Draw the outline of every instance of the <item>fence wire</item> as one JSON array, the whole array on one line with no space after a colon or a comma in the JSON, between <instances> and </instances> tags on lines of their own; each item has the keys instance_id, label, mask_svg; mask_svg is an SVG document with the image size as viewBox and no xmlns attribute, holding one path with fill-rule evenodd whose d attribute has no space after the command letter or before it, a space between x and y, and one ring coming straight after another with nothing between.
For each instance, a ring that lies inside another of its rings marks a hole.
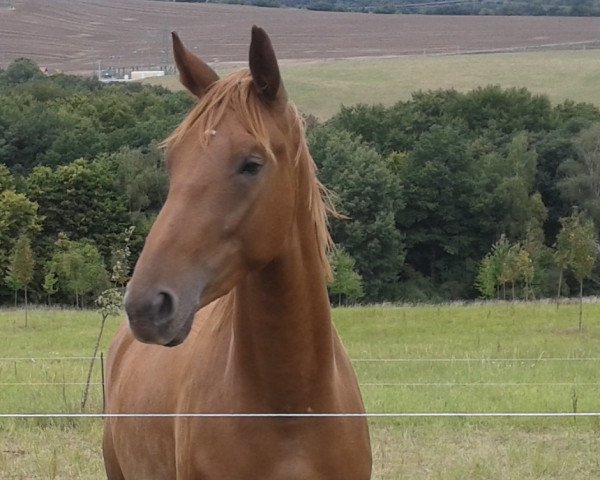
<instances>
[{"instance_id":1,"label":"fence wire","mask_svg":"<svg viewBox=\"0 0 600 480\"><path fill-rule=\"evenodd\" d=\"M509 358L479 358L475 357L455 358L355 358L351 359L352 362L361 363L375 363L379 362L400 363L410 363L445 362L449 363L456 362L553 362L588 361L592 362L600 361L600 357L541 357L533 357L521 358L517 357ZM94 360L99 361L101 357L83 356L65 356L61 357L0 357L0 362L11 362L28 361L32 362L53 361L77 361Z\"/></svg>"},{"instance_id":2,"label":"fence wire","mask_svg":"<svg viewBox=\"0 0 600 480\"><path fill-rule=\"evenodd\" d=\"M15 418L90 418L94 419L111 418L177 418L181 417L196 418L342 418L475 418L555 418L600 417L600 412L378 412L356 413L187 413L121 413L117 414L99 413L63 413L59 412L39 413L18 413L0 413L0 419ZM459 358L355 358L351 362L360 363L455 363L467 362L472 363L567 362L599 362L600 357L540 357L478 358L473 357ZM361 387L385 388L456 387L555 387L600 386L600 383L579 382L397 382L360 382ZM0 357L0 363L30 362L35 363L69 361L101 361L100 357L85 356L29 357ZM85 386L87 382L0 382L0 387L14 387ZM90 386L101 386L103 382L90 382Z\"/></svg>"},{"instance_id":3,"label":"fence wire","mask_svg":"<svg viewBox=\"0 0 600 480\"><path fill-rule=\"evenodd\" d=\"M0 419L5 418L318 418L421 418L425 417L436 418L465 418L469 417L482 418L497 418L501 417L510 418L570 417L574 418L581 417L600 417L600 412L392 412L370 413L365 413L0 413Z\"/></svg>"}]
</instances>

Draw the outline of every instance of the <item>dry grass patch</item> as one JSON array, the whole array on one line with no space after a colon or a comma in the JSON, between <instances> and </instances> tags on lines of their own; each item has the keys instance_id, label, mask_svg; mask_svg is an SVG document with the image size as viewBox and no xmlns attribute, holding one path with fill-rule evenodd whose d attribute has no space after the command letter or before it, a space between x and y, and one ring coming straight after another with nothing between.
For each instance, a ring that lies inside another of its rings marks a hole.
<instances>
[{"instance_id":1,"label":"dry grass patch","mask_svg":"<svg viewBox=\"0 0 600 480\"><path fill-rule=\"evenodd\" d=\"M431 425L426 427L376 426L372 429L374 460L375 466L373 480L462 480L467 479L504 480L508 479L531 480L551 479L562 480L600 478L600 445L595 431L580 431L569 428L546 431L529 431L512 427L508 424L501 427L481 424L457 429Z\"/></svg>"}]
</instances>

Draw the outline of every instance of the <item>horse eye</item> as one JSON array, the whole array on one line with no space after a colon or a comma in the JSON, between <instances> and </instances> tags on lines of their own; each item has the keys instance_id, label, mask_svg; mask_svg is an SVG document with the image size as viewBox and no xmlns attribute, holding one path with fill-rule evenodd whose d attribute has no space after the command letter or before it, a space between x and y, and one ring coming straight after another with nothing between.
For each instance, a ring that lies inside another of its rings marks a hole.
<instances>
[{"instance_id":1,"label":"horse eye","mask_svg":"<svg viewBox=\"0 0 600 480\"><path fill-rule=\"evenodd\" d=\"M258 174L261 169L264 166L253 158L253 157L249 157L251 158L246 159L240 169L240 174L245 175L254 176Z\"/></svg>"}]
</instances>

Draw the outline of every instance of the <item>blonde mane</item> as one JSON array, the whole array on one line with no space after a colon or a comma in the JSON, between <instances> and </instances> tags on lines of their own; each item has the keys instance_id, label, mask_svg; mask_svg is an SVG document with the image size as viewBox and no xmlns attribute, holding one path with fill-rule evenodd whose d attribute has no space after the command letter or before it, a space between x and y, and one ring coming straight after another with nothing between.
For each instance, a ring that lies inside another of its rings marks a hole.
<instances>
[{"instance_id":1,"label":"blonde mane","mask_svg":"<svg viewBox=\"0 0 600 480\"><path fill-rule=\"evenodd\" d=\"M264 120L264 107L255 90L249 70L241 70L215 82L185 119L163 143L165 148L178 144L191 129L197 132L199 141L206 146L211 136L205 133L215 130L228 109L235 111L243 125L257 140L261 146L273 160L277 160L272 148L269 132ZM325 277L330 281L332 274L328 254L334 248L328 227L328 213L337 215L332 200L332 195L319 181L316 174L317 169L306 142L304 122L301 115L293 103L289 102L287 108L293 119L292 129L299 140L294 157L294 164L298 173L306 175L306 183L309 187L308 197L310 211L314 222L316 239L319 246L320 258Z\"/></svg>"}]
</instances>

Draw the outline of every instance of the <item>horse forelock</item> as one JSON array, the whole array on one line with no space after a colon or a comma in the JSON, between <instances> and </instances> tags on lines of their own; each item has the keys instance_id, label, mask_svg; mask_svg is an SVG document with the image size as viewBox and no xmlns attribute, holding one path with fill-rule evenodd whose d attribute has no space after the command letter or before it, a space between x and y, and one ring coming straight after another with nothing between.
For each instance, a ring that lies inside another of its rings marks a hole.
<instances>
[{"instance_id":1,"label":"horse forelock","mask_svg":"<svg viewBox=\"0 0 600 480\"><path fill-rule=\"evenodd\" d=\"M212 136L208 133L217 132L217 127L228 109L236 112L238 119L257 141L273 161L278 161L272 149L270 132L264 119L265 112L263 102L256 93L250 72L246 69L233 73L211 85L206 93L184 120L161 145L167 149L180 143L188 132L195 131L198 135L197 140L206 147ZM332 276L328 255L333 246L328 226L328 214L338 216L332 200L332 193L317 179L317 168L306 143L304 120L294 104L289 101L286 112L292 119L293 135L288 139L297 143L293 161L297 172L306 175L306 182L296 182L308 185L308 203L315 227L316 240L319 246L320 259L324 275L329 281ZM303 191L298 193L304 195Z\"/></svg>"}]
</instances>

